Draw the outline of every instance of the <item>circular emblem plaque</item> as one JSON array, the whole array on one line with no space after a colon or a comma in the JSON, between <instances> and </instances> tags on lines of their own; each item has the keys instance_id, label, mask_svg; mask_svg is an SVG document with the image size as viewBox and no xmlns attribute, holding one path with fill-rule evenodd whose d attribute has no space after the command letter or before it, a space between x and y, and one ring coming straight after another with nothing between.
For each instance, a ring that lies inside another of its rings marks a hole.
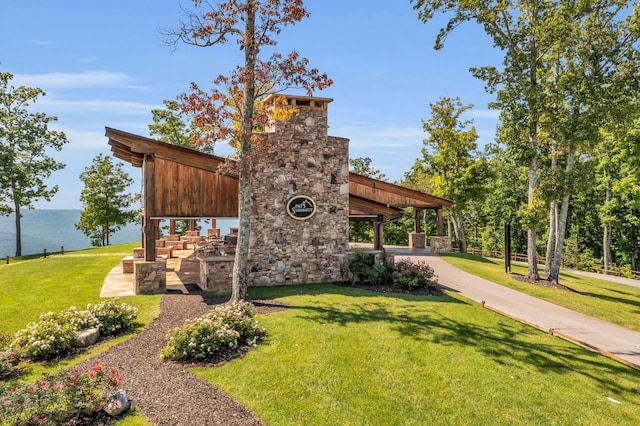
<instances>
[{"instance_id":1,"label":"circular emblem plaque","mask_svg":"<svg viewBox=\"0 0 640 426\"><path fill-rule=\"evenodd\" d=\"M305 220L310 218L314 215L316 210L316 206L315 202L312 198L303 195L299 195L294 197L289 200L286 207L289 216L297 220Z\"/></svg>"}]
</instances>

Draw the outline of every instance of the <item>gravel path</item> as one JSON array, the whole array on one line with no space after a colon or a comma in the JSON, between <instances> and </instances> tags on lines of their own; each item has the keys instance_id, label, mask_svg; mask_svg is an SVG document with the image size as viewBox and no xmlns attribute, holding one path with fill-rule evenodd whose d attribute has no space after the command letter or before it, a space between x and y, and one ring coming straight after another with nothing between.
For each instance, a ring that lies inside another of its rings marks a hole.
<instances>
[{"instance_id":1,"label":"gravel path","mask_svg":"<svg viewBox=\"0 0 640 426\"><path fill-rule=\"evenodd\" d=\"M73 372L84 372L90 370L95 360L116 369L122 378L121 388L125 390L133 405L139 408L153 425L190 426L213 425L262 425L263 423L245 408L221 390L189 373L183 365L172 362L163 362L159 356L159 351L164 345L166 335L169 330L183 324L185 320L199 317L212 308L214 304L227 300L213 300L205 301L201 295L193 294L167 294L161 300L161 314L142 331L132 338L74 367ZM283 308L276 304L255 302L256 312L261 313Z\"/></svg>"}]
</instances>

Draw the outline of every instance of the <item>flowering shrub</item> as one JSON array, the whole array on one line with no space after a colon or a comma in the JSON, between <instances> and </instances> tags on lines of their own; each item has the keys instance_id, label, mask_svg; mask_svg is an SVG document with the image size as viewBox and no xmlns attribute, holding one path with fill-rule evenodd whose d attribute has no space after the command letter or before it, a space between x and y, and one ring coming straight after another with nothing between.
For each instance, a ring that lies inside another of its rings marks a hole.
<instances>
[{"instance_id":1,"label":"flowering shrub","mask_svg":"<svg viewBox=\"0 0 640 426\"><path fill-rule=\"evenodd\" d=\"M23 357L33 360L50 359L68 353L79 344L75 332L99 326L102 337L118 334L132 327L137 317L138 309L123 303L118 304L116 300L108 300L96 305L89 304L86 310L79 310L73 306L66 310L58 313L49 312L41 315L39 322L31 322L23 329L17 332L13 341L10 346L14 348L21 348Z\"/></svg>"},{"instance_id":2,"label":"flowering shrub","mask_svg":"<svg viewBox=\"0 0 640 426\"><path fill-rule=\"evenodd\" d=\"M392 274L393 286L403 290L420 290L434 287L435 285L434 281L432 280L434 276L434 270L425 261L413 262L408 259L403 259L396 262Z\"/></svg>"},{"instance_id":3,"label":"flowering shrub","mask_svg":"<svg viewBox=\"0 0 640 426\"><path fill-rule=\"evenodd\" d=\"M100 413L112 391L120 384L121 380L117 372L113 369L100 365L96 362L89 373L72 375L42 373L41 378L32 383L12 387L7 385L0 389L0 417L2 424L15 425L48 424L68 424L79 419L89 419L96 418Z\"/></svg>"},{"instance_id":4,"label":"flowering shrub","mask_svg":"<svg viewBox=\"0 0 640 426\"><path fill-rule=\"evenodd\" d=\"M379 265L374 265L368 252L355 252L353 256L350 258L348 266L354 277L354 282L358 280L361 284L371 286L386 285L398 290L411 291L431 289L435 289L434 270L424 261L414 262L407 258L397 261L393 264L386 263L386 261Z\"/></svg>"},{"instance_id":5,"label":"flowering shrub","mask_svg":"<svg viewBox=\"0 0 640 426\"><path fill-rule=\"evenodd\" d=\"M211 360L221 353L232 350L242 345L254 345L266 332L257 325L252 307L247 303L228 303L217 306L211 311L199 318L186 321L184 326L170 330L167 336L167 345L161 351L161 356L166 359L181 361L200 361Z\"/></svg>"},{"instance_id":6,"label":"flowering shrub","mask_svg":"<svg viewBox=\"0 0 640 426\"><path fill-rule=\"evenodd\" d=\"M20 351L10 350L8 349L0 351L0 380L2 380L18 375L19 371L17 368L17 366L20 360Z\"/></svg>"},{"instance_id":7,"label":"flowering shrub","mask_svg":"<svg viewBox=\"0 0 640 426\"><path fill-rule=\"evenodd\" d=\"M124 303L117 303L117 299L110 299L102 302L96 305L88 304L87 309L99 321L101 334L104 336L116 335L124 331L133 327L138 314L138 309Z\"/></svg>"},{"instance_id":8,"label":"flowering shrub","mask_svg":"<svg viewBox=\"0 0 640 426\"><path fill-rule=\"evenodd\" d=\"M26 358L34 360L46 359L50 359L68 352L77 345L77 340L73 324L65 320L64 315L57 315L50 312L40 316L40 321L29 323L25 328L18 331L11 346L22 349L22 355Z\"/></svg>"}]
</instances>

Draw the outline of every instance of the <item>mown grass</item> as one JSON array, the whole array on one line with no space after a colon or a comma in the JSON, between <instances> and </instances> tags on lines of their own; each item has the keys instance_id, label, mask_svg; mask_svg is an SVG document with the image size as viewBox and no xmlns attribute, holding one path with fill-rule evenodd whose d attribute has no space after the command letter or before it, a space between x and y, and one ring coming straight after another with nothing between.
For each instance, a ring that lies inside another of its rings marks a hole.
<instances>
[{"instance_id":1,"label":"mown grass","mask_svg":"<svg viewBox=\"0 0 640 426\"><path fill-rule=\"evenodd\" d=\"M124 253L130 252L137 243L130 243L80 251L51 256L46 258L38 257L28 259L18 263L0 266L0 330L6 333L12 334L26 326L29 322L37 321L41 313L62 311L73 305L82 310L89 303L99 303L103 300L99 296L103 281L108 272L120 262ZM110 341L78 356L61 360L54 363L32 363L25 366L28 373L22 379L29 380L44 370L54 373L102 351L122 340L128 338L131 334ZM155 296L143 296L123 297L118 300L139 308L138 321L143 327L159 314L160 295Z\"/></svg>"},{"instance_id":2,"label":"mown grass","mask_svg":"<svg viewBox=\"0 0 640 426\"><path fill-rule=\"evenodd\" d=\"M396 425L451 424L462 425L599 424L637 424L640 420L640 375L636 370L482 308L458 295L448 294L442 297L383 295L329 284L251 289L252 297L281 300L291 305L285 311L258 316L258 321L269 333L267 339L244 357L218 367L191 369L194 373L223 389L246 406L268 425Z\"/></svg>"},{"instance_id":3,"label":"mown grass","mask_svg":"<svg viewBox=\"0 0 640 426\"><path fill-rule=\"evenodd\" d=\"M131 244L115 246L73 252L44 258L40 257L21 262L0 267L0 304L2 311L0 318L0 330L9 333L14 333L32 321L36 321L41 313L60 310L75 306L81 309L88 303L100 303L99 295L104 278L121 260L123 250L130 250ZM153 298L137 297L127 297L120 300L141 308L145 308L147 304L154 303ZM141 309L144 322L147 309Z\"/></svg>"},{"instance_id":4,"label":"mown grass","mask_svg":"<svg viewBox=\"0 0 640 426\"><path fill-rule=\"evenodd\" d=\"M442 256L446 261L472 274L502 285L561 306L640 332L640 288L627 286L603 280L570 273L561 273L560 283L577 292L528 284L514 279L514 276L524 276L528 273L526 266L516 264L511 267L511 273L505 273L504 261L494 260L468 254L448 254Z\"/></svg>"},{"instance_id":5,"label":"mown grass","mask_svg":"<svg viewBox=\"0 0 640 426\"><path fill-rule=\"evenodd\" d=\"M0 330L11 335L32 321L37 321L40 314L50 311L59 311L75 306L82 310L89 303L100 303L99 293L104 279L108 272L140 243L128 243L78 251L52 254L45 259L40 255L31 255L10 259L9 266L4 263L0 266ZM21 383L34 382L44 371L54 374L100 353L132 336L135 332L130 332L71 357L56 360L52 362L21 363L23 373L20 377ZM118 299L139 309L138 323L143 327L159 314L159 307L161 296L146 296L124 297ZM125 426L150 424L138 410L134 409L115 424Z\"/></svg>"}]
</instances>

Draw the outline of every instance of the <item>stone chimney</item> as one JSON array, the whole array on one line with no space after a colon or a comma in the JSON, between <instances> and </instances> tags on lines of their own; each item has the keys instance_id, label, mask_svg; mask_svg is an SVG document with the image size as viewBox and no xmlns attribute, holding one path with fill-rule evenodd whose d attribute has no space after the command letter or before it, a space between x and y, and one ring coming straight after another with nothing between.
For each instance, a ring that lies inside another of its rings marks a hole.
<instances>
[{"instance_id":1,"label":"stone chimney","mask_svg":"<svg viewBox=\"0 0 640 426\"><path fill-rule=\"evenodd\" d=\"M265 130L266 142L271 145L269 153L255 163L252 188L252 211L249 262L249 285L269 285L340 281L346 278L344 274L345 253L348 247L349 176L348 169L348 139L328 136L328 105L333 99L324 98L283 95L272 95L264 99L269 108L295 108L295 112L285 121L272 120ZM279 105L279 96L284 96L287 105Z\"/></svg>"}]
</instances>

